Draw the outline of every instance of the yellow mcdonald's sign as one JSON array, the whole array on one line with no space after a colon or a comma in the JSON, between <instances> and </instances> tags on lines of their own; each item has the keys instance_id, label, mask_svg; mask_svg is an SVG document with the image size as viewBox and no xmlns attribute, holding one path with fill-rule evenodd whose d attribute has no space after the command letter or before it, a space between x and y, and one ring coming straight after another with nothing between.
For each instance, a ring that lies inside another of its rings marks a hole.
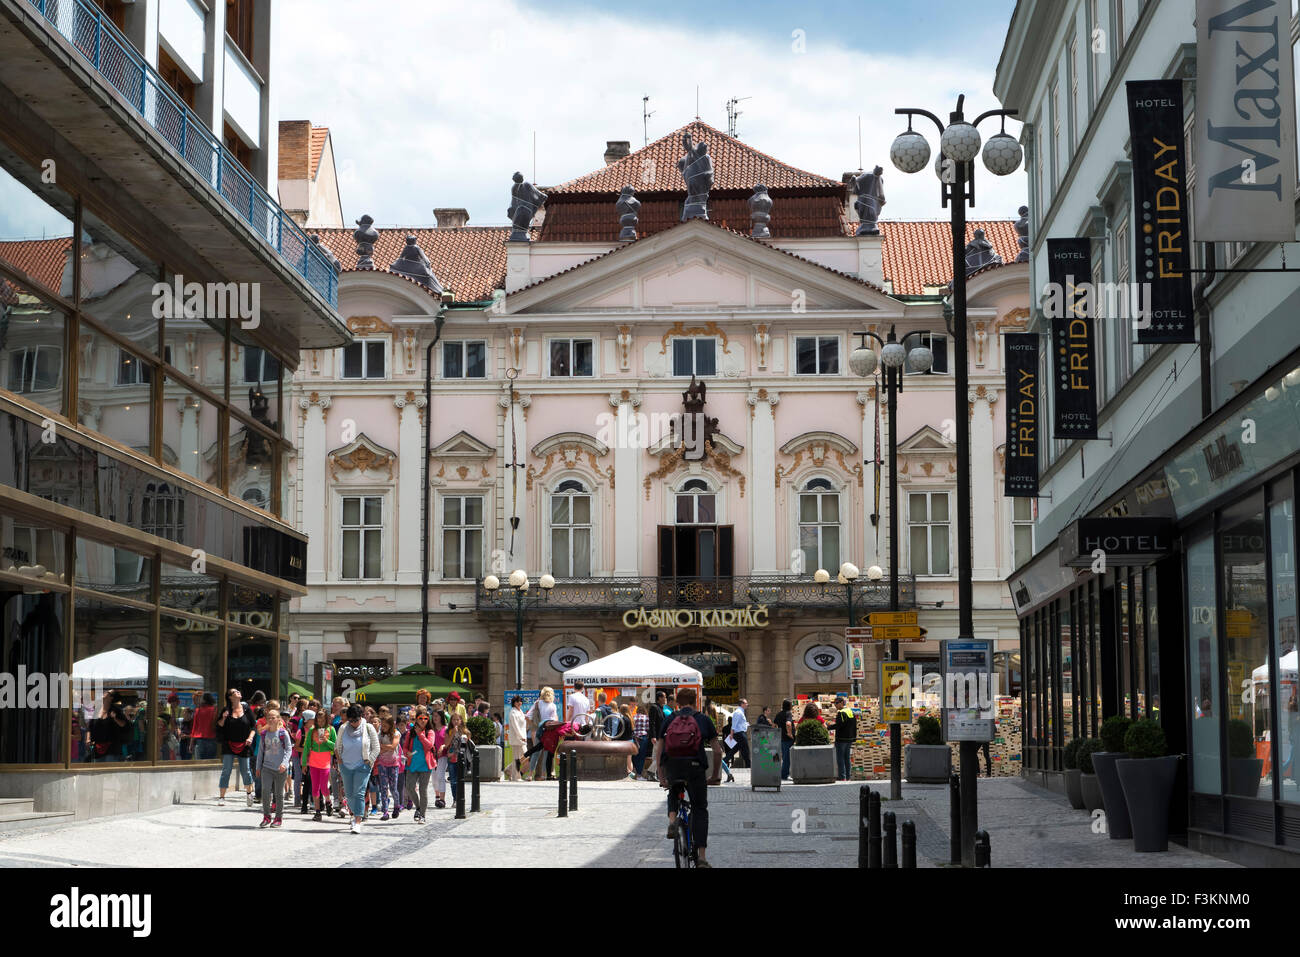
<instances>
[{"instance_id":1,"label":"yellow mcdonald's sign","mask_svg":"<svg viewBox=\"0 0 1300 957\"><path fill-rule=\"evenodd\" d=\"M453 683L467 685L473 683L471 672L469 667L461 666L454 669L451 679Z\"/></svg>"}]
</instances>

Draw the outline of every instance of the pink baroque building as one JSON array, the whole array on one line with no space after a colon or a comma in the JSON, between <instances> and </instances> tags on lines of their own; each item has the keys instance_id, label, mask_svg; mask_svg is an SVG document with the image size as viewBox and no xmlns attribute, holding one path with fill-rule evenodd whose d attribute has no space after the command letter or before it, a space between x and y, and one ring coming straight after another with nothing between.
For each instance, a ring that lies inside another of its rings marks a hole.
<instances>
[{"instance_id":1,"label":"pink baroque building","mask_svg":"<svg viewBox=\"0 0 1300 957\"><path fill-rule=\"evenodd\" d=\"M698 121L637 151L611 142L603 168L552 188L518 241L507 227L469 227L465 210L439 209L437 229L322 230L321 241L343 262L338 306L357 342L345 348L304 353L287 407L298 460L288 493L294 517L308 534L308 596L295 601L290 619L295 675L329 659L357 681L421 661L422 457L429 415L429 622L426 665L493 698L515 687L516 618L506 579L515 568L558 580L545 597L533 584L522 621L523 687L559 684L562 670L636 643L693 662L718 701L776 705L790 694L848 689L843 629L849 621L845 587L833 581L842 562L885 568L885 579L855 585L855 614L888 607L888 462L875 463L891 428L898 434L901 605L917 609L930 640L956 635L954 416L972 417L976 636L998 639L1005 683L1018 685L1018 627L1003 580L1032 550L1032 519L1001 496L1005 394L1000 333L1025 327L1029 282L1011 219L971 223L991 242L992 263L970 274L970 393L955 400L942 297L950 277L948 228L943 222L880 222L877 233L859 236L851 183L795 169ZM934 371L906 376L896 423L889 421L875 379L854 376L846 361L860 330L886 334L928 330ZM705 218L681 219L688 190L677 165L685 132L708 145L714 171ZM446 322L432 351L432 404L424 399L425 360L442 309ZM904 645L908 658L937 662L937 645ZM812 583L817 568L830 570L830 585ZM494 573L504 586L494 594L482 585ZM867 693L876 685L869 645ZM628 185L640 203L617 202Z\"/></svg>"}]
</instances>

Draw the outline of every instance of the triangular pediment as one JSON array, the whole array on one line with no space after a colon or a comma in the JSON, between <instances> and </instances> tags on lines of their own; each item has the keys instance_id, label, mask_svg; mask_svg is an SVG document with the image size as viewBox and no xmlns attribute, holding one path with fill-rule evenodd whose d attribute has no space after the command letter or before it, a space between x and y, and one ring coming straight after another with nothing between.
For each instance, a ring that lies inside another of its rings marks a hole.
<instances>
[{"instance_id":1,"label":"triangular pediment","mask_svg":"<svg viewBox=\"0 0 1300 957\"><path fill-rule=\"evenodd\" d=\"M674 452L683 445L683 439L670 431L664 435L648 447L648 453L655 457ZM744 447L721 432L714 432L709 442L713 447L730 455L737 455L743 451Z\"/></svg>"},{"instance_id":2,"label":"triangular pediment","mask_svg":"<svg viewBox=\"0 0 1300 957\"><path fill-rule=\"evenodd\" d=\"M946 441L941 433L929 425L925 425L899 444L898 449L899 453L955 453L955 444Z\"/></svg>"},{"instance_id":3,"label":"triangular pediment","mask_svg":"<svg viewBox=\"0 0 1300 957\"><path fill-rule=\"evenodd\" d=\"M505 311L510 315L587 312L697 313L714 310L770 312L774 309L791 310L791 315L841 310L899 310L900 304L874 285L762 242L700 220L692 220L638 241L621 245L580 265L521 289L506 298Z\"/></svg>"},{"instance_id":4,"label":"triangular pediment","mask_svg":"<svg viewBox=\"0 0 1300 957\"><path fill-rule=\"evenodd\" d=\"M496 454L494 449L476 438L467 432L462 430L431 450L430 455L439 458L481 458L490 457Z\"/></svg>"},{"instance_id":5,"label":"triangular pediment","mask_svg":"<svg viewBox=\"0 0 1300 957\"><path fill-rule=\"evenodd\" d=\"M361 432L354 441L329 453L328 460L331 478L336 479L339 471L373 472L386 471L388 478L392 479L397 456L395 452L380 445Z\"/></svg>"}]
</instances>

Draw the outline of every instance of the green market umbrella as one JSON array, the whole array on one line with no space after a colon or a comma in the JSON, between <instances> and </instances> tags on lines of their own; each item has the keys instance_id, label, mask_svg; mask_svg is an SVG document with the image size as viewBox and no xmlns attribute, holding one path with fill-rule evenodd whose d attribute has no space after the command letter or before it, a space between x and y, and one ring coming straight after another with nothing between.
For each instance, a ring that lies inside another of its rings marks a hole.
<instances>
[{"instance_id":1,"label":"green market umbrella","mask_svg":"<svg viewBox=\"0 0 1300 957\"><path fill-rule=\"evenodd\" d=\"M403 669L390 677L358 688L354 698L360 704L379 704L384 703L415 704L417 690L424 688L435 698L444 698L452 692L458 692L463 699L472 693L469 689L455 684L437 675L426 666L414 665Z\"/></svg>"},{"instance_id":2,"label":"green market umbrella","mask_svg":"<svg viewBox=\"0 0 1300 957\"><path fill-rule=\"evenodd\" d=\"M313 689L302 683L292 679L288 679L282 683L281 698L287 698L290 694L297 693L300 697L313 698L315 694Z\"/></svg>"}]
</instances>

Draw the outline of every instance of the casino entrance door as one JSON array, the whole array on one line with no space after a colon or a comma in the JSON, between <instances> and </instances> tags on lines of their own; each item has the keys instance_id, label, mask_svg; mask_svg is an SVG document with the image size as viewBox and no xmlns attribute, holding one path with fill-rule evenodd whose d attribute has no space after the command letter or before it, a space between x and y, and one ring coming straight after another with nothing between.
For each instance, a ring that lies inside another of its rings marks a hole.
<instances>
[{"instance_id":1,"label":"casino entrance door","mask_svg":"<svg viewBox=\"0 0 1300 957\"><path fill-rule=\"evenodd\" d=\"M689 638L661 653L699 671L703 677L704 695L716 703L731 706L737 705L742 695L740 683L741 665L740 659L727 648L712 642Z\"/></svg>"}]
</instances>

